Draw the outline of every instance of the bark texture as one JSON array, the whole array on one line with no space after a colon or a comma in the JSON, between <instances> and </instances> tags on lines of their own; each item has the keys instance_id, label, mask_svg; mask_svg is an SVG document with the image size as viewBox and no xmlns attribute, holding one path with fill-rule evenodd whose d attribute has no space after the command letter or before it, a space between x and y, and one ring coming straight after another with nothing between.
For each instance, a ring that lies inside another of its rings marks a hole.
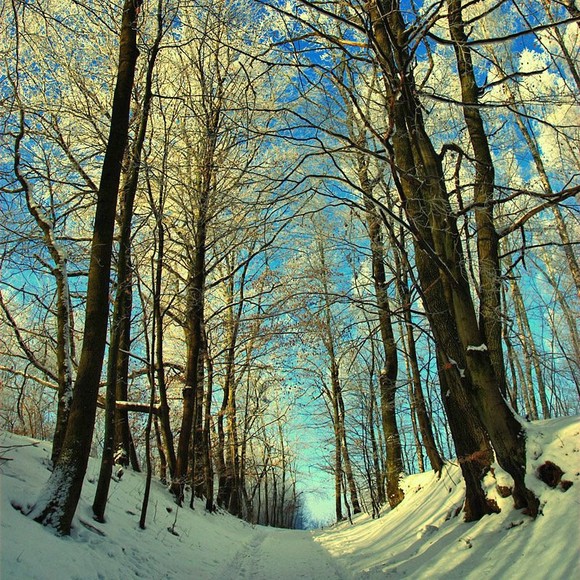
<instances>
[{"instance_id":1,"label":"bark texture","mask_svg":"<svg viewBox=\"0 0 580 580\"><path fill-rule=\"evenodd\" d=\"M120 35L119 62L112 109L111 122L99 188L91 248L91 257L89 269L86 312L83 343L69 418L61 452L48 483L30 514L36 521L54 528L58 534L69 534L71 524L79 499L91 446L97 403L97 399L107 335L109 286L114 227L122 161L127 141L131 95L138 53L136 41L136 20L141 1L125 0Z\"/></svg>"}]
</instances>

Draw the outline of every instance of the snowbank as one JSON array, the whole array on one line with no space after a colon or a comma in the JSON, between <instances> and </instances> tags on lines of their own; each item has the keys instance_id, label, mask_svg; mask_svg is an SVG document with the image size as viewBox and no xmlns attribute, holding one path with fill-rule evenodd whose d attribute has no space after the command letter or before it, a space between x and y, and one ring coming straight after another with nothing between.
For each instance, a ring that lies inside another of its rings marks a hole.
<instances>
[{"instance_id":1,"label":"snowbank","mask_svg":"<svg viewBox=\"0 0 580 580\"><path fill-rule=\"evenodd\" d=\"M580 424L577 417L531 423L528 438L528 469L531 474L548 459L559 465L573 484L565 493L560 487L552 489L530 474L527 483L541 498L542 513L535 522L511 507L511 499L498 496L495 485L509 483L507 476L496 466L495 475L486 478L490 496L496 499L503 512L466 525L456 513L462 502L463 489L457 465L447 464L440 481L431 473L410 476L404 480L405 500L394 512L387 509L377 521L361 514L352 526L346 522L315 533L254 527L227 515L206 514L201 503L198 510L178 509L162 485L153 483L147 530L139 530L138 523L144 485L144 476L127 471L120 481L112 481L105 525L93 521L90 507L94 493L98 464L91 462L71 537L60 539L13 508L33 502L48 476L49 444L5 433L0 434L1 537L0 577L15 579L95 579L112 580L129 578L219 580L242 578L277 580L304 578L315 580L358 578L499 579L554 580L580 577L579 553L580 543Z\"/></svg>"}]
</instances>

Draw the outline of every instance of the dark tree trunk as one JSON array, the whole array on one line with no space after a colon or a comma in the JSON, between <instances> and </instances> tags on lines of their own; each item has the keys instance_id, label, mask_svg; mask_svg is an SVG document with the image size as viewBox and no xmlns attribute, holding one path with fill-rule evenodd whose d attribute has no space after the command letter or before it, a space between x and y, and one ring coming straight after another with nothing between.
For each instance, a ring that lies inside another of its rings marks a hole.
<instances>
[{"instance_id":1,"label":"dark tree trunk","mask_svg":"<svg viewBox=\"0 0 580 580\"><path fill-rule=\"evenodd\" d=\"M138 53L136 41L136 20L141 1L125 0L120 37L119 62L112 110L110 131L102 171L96 209L89 270L85 324L82 349L69 419L61 453L45 489L30 513L33 518L44 525L51 526L60 534L69 534L72 520L79 500L91 446L97 403L97 399L107 335L109 287L114 225L122 162L128 135L129 116L131 96Z\"/></svg>"},{"instance_id":2,"label":"dark tree trunk","mask_svg":"<svg viewBox=\"0 0 580 580\"><path fill-rule=\"evenodd\" d=\"M205 487L206 510L210 512L214 511L214 472L211 451L211 411L213 387L213 365L205 346L205 358L207 370L207 385L205 399L203 435L204 439L204 454L203 459ZM204 344L206 344L206 340L204 336Z\"/></svg>"},{"instance_id":3,"label":"dark tree trunk","mask_svg":"<svg viewBox=\"0 0 580 580\"><path fill-rule=\"evenodd\" d=\"M121 192L120 233L117 275L117 287L111 329L107 375L107 387L105 417L105 433L100 473L93 505L93 513L97 521L103 521L114 460L116 444L121 446L121 453L129 458L131 441L129 431L127 410L116 410L117 394L127 395L131 319L132 309L131 237L133 213L141 165L141 159L147 128L152 98L153 72L163 32L161 24L161 11L159 6L159 14L157 35L149 57L141 114L137 136L131 151L129 171ZM124 422L119 422L117 428L121 433L122 439L115 441L115 416L124 418Z\"/></svg>"},{"instance_id":4,"label":"dark tree trunk","mask_svg":"<svg viewBox=\"0 0 580 580\"><path fill-rule=\"evenodd\" d=\"M406 254L402 253L396 260L398 288L402 304L407 349L406 350L408 362L411 372L411 397L414 404L422 442L433 470L440 475L443 467L444 461L438 449L433 432L431 420L427 408L423 392L421 375L417 355L411 306L411 292L409 288L409 279L410 266Z\"/></svg>"},{"instance_id":5,"label":"dark tree trunk","mask_svg":"<svg viewBox=\"0 0 580 580\"><path fill-rule=\"evenodd\" d=\"M230 492L226 471L225 450L225 436L224 421L227 410L227 402L229 397L229 393L225 389L228 385L226 380L221 408L218 413L217 422L218 440L216 454L216 467L218 475L218 489L217 502L220 507L226 508L229 500Z\"/></svg>"},{"instance_id":6,"label":"dark tree trunk","mask_svg":"<svg viewBox=\"0 0 580 580\"><path fill-rule=\"evenodd\" d=\"M340 422L340 415L338 403L336 397L331 397L332 414L334 434L334 439L335 449L333 471L334 469L335 499L335 508L336 520L339 522L343 520L342 505L342 440L339 426Z\"/></svg>"},{"instance_id":7,"label":"dark tree trunk","mask_svg":"<svg viewBox=\"0 0 580 580\"><path fill-rule=\"evenodd\" d=\"M361 509L351 463L346 435L345 416L345 411L344 400L342 394L342 389L340 384L338 364L333 360L331 372L332 388L333 396L337 398L339 415L339 427L342 444L342 454L344 466L344 471L349 491L353 511L356 515L361 512Z\"/></svg>"},{"instance_id":8,"label":"dark tree trunk","mask_svg":"<svg viewBox=\"0 0 580 580\"><path fill-rule=\"evenodd\" d=\"M384 249L380 223L373 202L368 194L365 198L365 208L367 212L367 222L371 244L372 270L378 313L381 338L385 356L385 367L379 377L379 381L381 400L380 404L383 430L386 444L386 459L387 497L391 508L396 507L404 498L404 494L398 483L403 469L402 452L399 433L396 418L396 394L398 370L398 353L393 331L384 262ZM359 159L359 177L363 190L370 191L368 179L363 161Z\"/></svg>"},{"instance_id":9,"label":"dark tree trunk","mask_svg":"<svg viewBox=\"0 0 580 580\"><path fill-rule=\"evenodd\" d=\"M174 480L176 467L176 459L173 434L170 419L170 410L168 402L165 375L164 346L164 313L161 302L163 270L163 264L165 249L165 227L163 222L161 193L159 207L156 212L157 248L157 256L155 268L155 288L153 298L153 311L155 330L155 374L159 396L159 424L166 462L167 469L169 473L170 482Z\"/></svg>"},{"instance_id":10,"label":"dark tree trunk","mask_svg":"<svg viewBox=\"0 0 580 580\"><path fill-rule=\"evenodd\" d=\"M407 348L412 378L412 397L415 404L416 415L422 442L424 447L432 469L440 476L443 467L444 461L440 454L435 441L431 420L427 409L421 384L421 379L415 344L413 325L410 308L405 308L404 312L407 338Z\"/></svg>"},{"instance_id":11,"label":"dark tree trunk","mask_svg":"<svg viewBox=\"0 0 580 580\"><path fill-rule=\"evenodd\" d=\"M478 520L485 515L499 511L489 502L482 487L482 479L489 470L493 459L493 453L478 418L474 415L468 401L460 394L455 397L452 393L461 393L460 388L454 387L449 382L457 382L457 375L453 370L448 368L448 363L442 361L445 357L438 355L438 369L441 392L441 396L449 423L455 447L457 457L466 486L466 494L463 509L465 522Z\"/></svg>"},{"instance_id":12,"label":"dark tree trunk","mask_svg":"<svg viewBox=\"0 0 580 580\"><path fill-rule=\"evenodd\" d=\"M417 243L419 253L426 254L417 264L427 310L432 311L430 286L426 283L425 266L427 259L437 264L445 296L446 308L454 320L466 363L466 369L458 368L462 379L468 375L474 388L466 384L464 390L473 408L479 415L488 433L500 464L514 479L514 500L516 508L525 508L531 516L536 517L539 504L538 499L525 487L525 432L502 396L489 352L486 348L471 296L456 220L449 203L441 161L425 130L412 72L410 68L411 59L405 39L407 32L397 0L384 1L376 0L368 5L374 32L372 40L385 74L385 87L392 106L389 112L395 125L390 152L394 178ZM437 328L433 327L437 340Z\"/></svg>"},{"instance_id":13,"label":"dark tree trunk","mask_svg":"<svg viewBox=\"0 0 580 580\"><path fill-rule=\"evenodd\" d=\"M237 386L235 372L235 359L241 310L243 300L241 298L237 309L234 308L234 285L233 272L230 267L230 277L227 283L227 293L229 302L227 313L227 346L225 354L225 374L223 399L218 422L219 447L218 452L218 467L220 474L218 497L218 504L238 516L240 505L240 492L238 484L239 464L238 445L236 395Z\"/></svg>"},{"instance_id":14,"label":"dark tree trunk","mask_svg":"<svg viewBox=\"0 0 580 580\"><path fill-rule=\"evenodd\" d=\"M499 259L499 239L494 223L493 210L495 179L495 173L487 136L478 105L478 90L472 60L471 50L468 46L462 16L462 0L447 0L449 29L455 51L462 96L464 117L474 154L475 171L474 196L479 273L480 329L487 346L501 394L507 399L506 374L502 347L501 306L501 271Z\"/></svg>"},{"instance_id":15,"label":"dark tree trunk","mask_svg":"<svg viewBox=\"0 0 580 580\"><path fill-rule=\"evenodd\" d=\"M197 394L199 387L199 370L204 318L205 262L207 229L207 220L211 175L211 164L209 159L206 164L202 188L200 192L199 212L196 223L194 254L188 281L187 298L186 326L185 331L187 347L185 379L185 386L183 390L183 406L181 428L177 447L175 476L172 485L172 490L178 503L183 502L184 488L188 473L191 441Z\"/></svg>"},{"instance_id":16,"label":"dark tree trunk","mask_svg":"<svg viewBox=\"0 0 580 580\"><path fill-rule=\"evenodd\" d=\"M132 280L130 280L124 298L126 302L124 309L128 314L123 319L120 332L119 353L116 390L116 401L128 401L129 370L131 339L131 328L132 296ZM114 420L116 449L119 458L115 462L124 465L130 465L134 471L139 472L140 468L134 441L131 433L128 410L116 407ZM131 277L132 267L130 255L128 269Z\"/></svg>"},{"instance_id":17,"label":"dark tree trunk","mask_svg":"<svg viewBox=\"0 0 580 580\"><path fill-rule=\"evenodd\" d=\"M205 496L206 490L204 472L204 446L205 442L203 417L205 394L205 367L204 362L203 345L200 354L201 358L199 366L199 370L198 387L196 395L193 434L193 456L191 468L192 484L191 507L193 507L194 497L201 498Z\"/></svg>"}]
</instances>

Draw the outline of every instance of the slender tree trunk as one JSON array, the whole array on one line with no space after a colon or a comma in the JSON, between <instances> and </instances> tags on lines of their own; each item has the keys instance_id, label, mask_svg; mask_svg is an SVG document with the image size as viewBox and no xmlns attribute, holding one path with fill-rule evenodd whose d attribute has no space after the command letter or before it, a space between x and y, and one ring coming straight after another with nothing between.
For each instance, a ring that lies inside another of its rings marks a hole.
<instances>
[{"instance_id":1,"label":"slender tree trunk","mask_svg":"<svg viewBox=\"0 0 580 580\"><path fill-rule=\"evenodd\" d=\"M157 450L159 455L159 478L163 485L166 485L168 480L167 469L167 462L166 455L162 439L161 430L159 425L159 421L158 416L154 416L154 425L156 441Z\"/></svg>"},{"instance_id":2,"label":"slender tree trunk","mask_svg":"<svg viewBox=\"0 0 580 580\"><path fill-rule=\"evenodd\" d=\"M29 212L42 232L44 242L54 263L53 273L56 283L56 312L57 332L56 347L58 392L56 420L51 457L51 462L55 464L62 448L70 412L73 394L73 359L74 339L72 331L72 313L66 255L55 239L53 224L49 217L45 215L40 206L34 198L31 185L23 173L21 167L21 144L25 134L25 117L24 110L20 108L19 130L15 138L14 151L14 173L25 195L26 202ZM2 307L14 328L18 328L3 301Z\"/></svg>"},{"instance_id":3,"label":"slender tree trunk","mask_svg":"<svg viewBox=\"0 0 580 580\"><path fill-rule=\"evenodd\" d=\"M403 470L402 451L396 417L396 394L398 370L398 353L393 331L392 318L384 262L385 255L381 225L373 199L373 188L368 171L369 157L361 152L366 145L365 128L357 129L354 112L348 96L342 91L347 109L347 123L350 137L361 149L356 152L356 168L364 202L371 249L372 271L382 344L384 349L385 367L379 378L381 416L386 446L387 498L392 509L404 499L404 494L399 484L400 475Z\"/></svg>"},{"instance_id":4,"label":"slender tree trunk","mask_svg":"<svg viewBox=\"0 0 580 580\"><path fill-rule=\"evenodd\" d=\"M522 346L524 353L524 360L527 370L527 387L529 395L530 404L534 415L531 419L539 419L538 412L534 394L534 383L531 372L532 366L535 372L537 388L541 405L543 418L550 418L550 412L547 400L544 380L539 356L532 333L524 302L517 282L513 277L510 282L510 286L514 302Z\"/></svg>"},{"instance_id":5,"label":"slender tree trunk","mask_svg":"<svg viewBox=\"0 0 580 580\"><path fill-rule=\"evenodd\" d=\"M234 281L232 268L230 268L230 277L227 282L227 294L229 302L227 312L227 343L225 355L225 366L224 397L218 420L218 424L220 440L220 453L222 457L222 461L218 494L218 503L233 514L238 515L240 504L238 484L239 464L238 445L236 395L237 386L235 368L235 357L243 299L240 297L239 304L236 311L234 303Z\"/></svg>"},{"instance_id":6,"label":"slender tree trunk","mask_svg":"<svg viewBox=\"0 0 580 580\"><path fill-rule=\"evenodd\" d=\"M361 512L355 480L354 478L346 436L345 417L345 411L344 400L342 394L342 389L340 384L338 363L333 360L331 371L332 388L333 396L337 398L339 414L339 423L338 427L340 431L342 454L344 465L344 471L349 490L353 512L356 514Z\"/></svg>"},{"instance_id":7,"label":"slender tree trunk","mask_svg":"<svg viewBox=\"0 0 580 580\"><path fill-rule=\"evenodd\" d=\"M399 484L400 475L403 471L402 453L398 428L396 420L396 396L398 369L398 354L393 331L384 264L384 250L379 218L376 214L376 210L370 198L365 196L365 208L367 212L367 223L371 242L372 270L382 343L385 356L385 368L380 372L379 381L381 397L381 411L382 423L386 445L387 497L391 508L396 507L404 498L404 494ZM362 160L359 160L359 176L363 189L368 188L368 177L361 167Z\"/></svg>"},{"instance_id":8,"label":"slender tree trunk","mask_svg":"<svg viewBox=\"0 0 580 580\"><path fill-rule=\"evenodd\" d=\"M417 459L417 466L420 473L426 472L425 462L423 452L423 448L419 434L419 430L417 416L417 406L415 398L413 394L413 386L412 381L408 381L408 395L410 403L410 415L413 438L413 442Z\"/></svg>"},{"instance_id":9,"label":"slender tree trunk","mask_svg":"<svg viewBox=\"0 0 580 580\"><path fill-rule=\"evenodd\" d=\"M155 372L152 364L148 364L148 376L150 387L149 410L146 426L145 433L146 472L145 477L145 488L143 498L139 525L140 529L145 529L146 520L149 503L150 494L153 471L151 452L151 435L152 427L154 423L153 410L156 398L155 389ZM146 343L147 359L152 362L155 356L155 343L156 337L155 328L153 328L151 343L146 337ZM155 327L155 316L152 323Z\"/></svg>"},{"instance_id":10,"label":"slender tree trunk","mask_svg":"<svg viewBox=\"0 0 580 580\"><path fill-rule=\"evenodd\" d=\"M204 441L204 468L206 507L206 511L214 512L214 474L211 453L211 410L213 387L213 361L209 355L209 351L207 343L207 338L204 331L204 358L207 371L207 385L205 398L204 421L203 433Z\"/></svg>"},{"instance_id":11,"label":"slender tree trunk","mask_svg":"<svg viewBox=\"0 0 580 580\"><path fill-rule=\"evenodd\" d=\"M131 278L128 282L128 287L122 298L125 302L124 309L127 314L121 322L116 390L116 401L128 401L129 372L132 317L131 318L133 296L132 289L133 283ZM137 453L131 431L129 419L129 412L125 409L116 407L114 421L116 452L115 462L124 465L130 465L134 471L139 472L140 468ZM129 263L128 265L129 277L132 276L132 265L130 256L128 256Z\"/></svg>"},{"instance_id":12,"label":"slender tree trunk","mask_svg":"<svg viewBox=\"0 0 580 580\"><path fill-rule=\"evenodd\" d=\"M170 419L170 410L168 402L165 372L164 345L164 311L162 305L162 282L164 271L163 263L165 255L165 227L163 223L162 201L160 192L159 206L156 211L157 253L154 266L154 279L153 312L155 328L155 351L154 356L156 381L159 394L159 422L170 481L175 479L176 459L173 434Z\"/></svg>"},{"instance_id":13,"label":"slender tree trunk","mask_svg":"<svg viewBox=\"0 0 580 580\"><path fill-rule=\"evenodd\" d=\"M200 387L199 382L199 369L204 316L205 262L207 227L207 215L209 199L209 183L211 179L211 165L208 159L206 168L205 179L206 184L202 186L198 217L196 221L196 226L193 263L188 277L186 324L185 330L187 347L185 379L185 386L182 393L183 399L183 406L181 426L177 450L175 476L171 488L178 504L182 503L184 495L184 488L189 467L190 447L191 442L197 392Z\"/></svg>"},{"instance_id":14,"label":"slender tree trunk","mask_svg":"<svg viewBox=\"0 0 580 580\"><path fill-rule=\"evenodd\" d=\"M333 421L335 450L334 459L334 465L335 509L336 519L338 523L343 520L342 505L342 441L340 429L340 416L338 402L336 397L331 396L332 415Z\"/></svg>"},{"instance_id":15,"label":"slender tree trunk","mask_svg":"<svg viewBox=\"0 0 580 580\"><path fill-rule=\"evenodd\" d=\"M45 525L53 527L58 534L69 534L72 520L79 500L91 446L97 403L97 399L107 335L109 286L114 226L122 160L127 140L131 95L138 53L136 41L136 20L141 1L125 0L120 37L119 60L110 129L100 182L91 248L83 345L74 390L71 410L61 453L46 487L30 513L35 520Z\"/></svg>"},{"instance_id":16,"label":"slender tree trunk","mask_svg":"<svg viewBox=\"0 0 580 580\"><path fill-rule=\"evenodd\" d=\"M576 289L578 296L580 296L580 267L569 236L568 229L558 206L553 206L552 210L554 217L557 232L563 244L563 249ZM518 111L515 115L515 120L532 156L544 191L546 195L553 195L553 190L536 140ZM510 90L508 84L506 89L509 93L511 101L515 103L515 96Z\"/></svg>"},{"instance_id":17,"label":"slender tree trunk","mask_svg":"<svg viewBox=\"0 0 580 580\"><path fill-rule=\"evenodd\" d=\"M568 338L571 345L571 354L565 353L568 364L579 395L580 397L580 335L578 329L578 325L577 318L573 309L566 298L559 285L557 279L557 275L553 271L552 263L546 262L546 269L541 268L536 262L536 267L541 271L547 281L554 290L555 297L561 309L569 334ZM560 329L553 325L553 332L558 338L560 335ZM557 339L560 344L562 340Z\"/></svg>"},{"instance_id":18,"label":"slender tree trunk","mask_svg":"<svg viewBox=\"0 0 580 580\"><path fill-rule=\"evenodd\" d=\"M411 294L408 284L408 270L409 266L407 257L403 255L403 260L397 259L398 281L398 288L402 303L406 343L406 353L411 372L411 400L414 405L422 441L432 468L440 477L444 462L438 449L433 432L431 420L426 405L423 390L414 334L414 327L411 309Z\"/></svg>"},{"instance_id":19,"label":"slender tree trunk","mask_svg":"<svg viewBox=\"0 0 580 580\"><path fill-rule=\"evenodd\" d=\"M224 421L227 411L227 403L229 398L229 394L226 389L229 388L227 381L224 384L224 392L221 407L218 413L217 423L218 438L216 456L216 467L218 475L218 489L217 502L220 507L227 508L230 493L227 486L228 482L226 471L225 450L225 436Z\"/></svg>"},{"instance_id":20,"label":"slender tree trunk","mask_svg":"<svg viewBox=\"0 0 580 580\"><path fill-rule=\"evenodd\" d=\"M375 378L371 377L370 384L369 423L369 432L371 442L375 484L377 491L377 501L379 506L385 505L386 500L385 486L383 476L383 471L381 468L379 458L379 450L375 430L375 416L376 400L373 382Z\"/></svg>"},{"instance_id":21,"label":"slender tree trunk","mask_svg":"<svg viewBox=\"0 0 580 580\"><path fill-rule=\"evenodd\" d=\"M235 388L230 388L227 410L227 424L228 440L226 462L226 472L230 480L229 485L230 493L228 503L228 510L232 515L240 516L240 506L239 471L239 446L237 420L237 401ZM273 510L274 517L276 512Z\"/></svg>"},{"instance_id":22,"label":"slender tree trunk","mask_svg":"<svg viewBox=\"0 0 580 580\"><path fill-rule=\"evenodd\" d=\"M516 368L516 360L517 356L509 335L507 320L504 320L503 327L503 337L506 348L511 378L511 389L508 383L508 392L510 403L515 412L518 412L519 405L518 404L518 376ZM505 305L505 289L502 289L503 299ZM507 316L503 318L507 319Z\"/></svg>"}]
</instances>

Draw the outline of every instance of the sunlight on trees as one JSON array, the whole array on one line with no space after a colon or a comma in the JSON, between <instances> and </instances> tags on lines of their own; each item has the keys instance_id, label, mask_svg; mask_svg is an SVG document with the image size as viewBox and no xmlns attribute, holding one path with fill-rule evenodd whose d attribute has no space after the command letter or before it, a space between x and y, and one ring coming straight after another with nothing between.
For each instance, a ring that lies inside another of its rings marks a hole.
<instances>
[{"instance_id":1,"label":"sunlight on trees","mask_svg":"<svg viewBox=\"0 0 580 580\"><path fill-rule=\"evenodd\" d=\"M356 0L334 4L311 1L128 0L99 6L55 0L13 1L0 7L1 30L0 293L0 428L53 441L52 474L41 498L30 498L30 515L63 535L69 533L89 453L103 458L94 517L105 522L108 486L118 467L141 469L164 483L179 504L199 497L209 512L221 508L252 523L286 527L301 526L312 490L308 472L316 468L332 488L336 519L366 510L375 517L387 501L393 510L405 498L398 482L402 472L436 470L456 456L466 483L464 518L471 521L498 510L485 496L481 479L496 463L511 475L514 505L535 517L539 504L525 482L526 421L580 412L579 265L579 22L574 2ZM147 492L140 523L146 526Z\"/></svg>"}]
</instances>

